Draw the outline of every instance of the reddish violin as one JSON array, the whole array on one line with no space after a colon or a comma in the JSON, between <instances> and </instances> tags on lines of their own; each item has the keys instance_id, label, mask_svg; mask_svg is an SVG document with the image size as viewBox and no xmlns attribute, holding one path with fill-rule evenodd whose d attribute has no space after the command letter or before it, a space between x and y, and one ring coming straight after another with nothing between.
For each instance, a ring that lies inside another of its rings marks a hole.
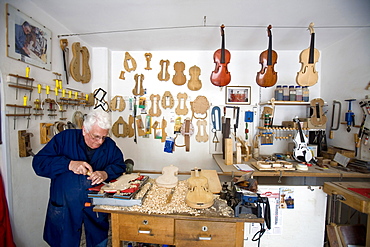
<instances>
[{"instance_id":1,"label":"reddish violin","mask_svg":"<svg viewBox=\"0 0 370 247\"><path fill-rule=\"evenodd\" d=\"M228 70L227 65L230 61L230 57L231 57L230 53L226 48L225 50L224 25L221 25L221 34L222 40L221 49L216 50L214 54L214 61L216 64L215 69L212 73L210 78L213 85L223 87L221 86L225 86L229 84L231 80L231 75L229 71Z\"/></svg>"},{"instance_id":2,"label":"reddish violin","mask_svg":"<svg viewBox=\"0 0 370 247\"><path fill-rule=\"evenodd\" d=\"M277 72L274 71L274 66L277 62L277 57L278 57L277 53L273 50L272 49L272 35L271 30L272 26L270 24L267 28L268 38L269 36L269 42L268 49L264 51L260 54L260 63L262 66L261 70L257 73L256 81L259 86L264 87L270 87L276 84L277 80Z\"/></svg>"}]
</instances>

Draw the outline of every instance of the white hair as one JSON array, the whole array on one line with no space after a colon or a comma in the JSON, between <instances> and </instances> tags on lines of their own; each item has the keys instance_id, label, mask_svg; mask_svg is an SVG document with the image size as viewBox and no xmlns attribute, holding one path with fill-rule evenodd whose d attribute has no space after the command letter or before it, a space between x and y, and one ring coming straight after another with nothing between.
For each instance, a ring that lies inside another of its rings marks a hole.
<instances>
[{"instance_id":1,"label":"white hair","mask_svg":"<svg viewBox=\"0 0 370 247\"><path fill-rule=\"evenodd\" d=\"M83 124L84 128L88 131L90 131L93 125L96 124L101 128L104 129L110 129L112 125L111 123L111 119L110 114L101 109L97 109L95 110L91 110L86 116Z\"/></svg>"}]
</instances>

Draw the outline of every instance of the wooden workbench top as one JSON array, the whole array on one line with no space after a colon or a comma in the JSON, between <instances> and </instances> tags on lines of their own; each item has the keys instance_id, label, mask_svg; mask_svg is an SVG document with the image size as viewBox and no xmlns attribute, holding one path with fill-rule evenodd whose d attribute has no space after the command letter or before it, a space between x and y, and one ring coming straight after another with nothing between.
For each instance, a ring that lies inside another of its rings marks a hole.
<instances>
[{"instance_id":1,"label":"wooden workbench top","mask_svg":"<svg viewBox=\"0 0 370 247\"><path fill-rule=\"evenodd\" d=\"M260 171L252 164L256 164L256 160L252 159L247 162L241 162L252 166L255 170L253 174L254 177L281 177L279 176L286 177L327 177L350 178L370 178L370 174L340 170L332 167L327 168L329 169L324 169L315 165L310 167L308 167L308 171L294 170L296 171ZM240 176L246 173L242 171L237 170L233 165L225 165L224 159L222 158L222 154L213 154L213 157L217 164L223 172L223 174L228 175L233 175Z\"/></svg>"},{"instance_id":2,"label":"wooden workbench top","mask_svg":"<svg viewBox=\"0 0 370 247\"><path fill-rule=\"evenodd\" d=\"M263 223L265 219L261 218L246 218L240 217L242 218L236 217L220 217L210 216L200 215L194 216L196 215L174 214L150 214L132 211L124 211L117 209L110 209L109 207L101 206L97 205L99 206L95 206L93 210L96 212L111 213L123 214L136 215L150 215L152 216L168 218L168 217L178 219L187 219L189 220L194 219L201 220L214 221L235 222L242 222L259 223Z\"/></svg>"},{"instance_id":3,"label":"wooden workbench top","mask_svg":"<svg viewBox=\"0 0 370 247\"><path fill-rule=\"evenodd\" d=\"M325 182L323 187L324 192L330 195L341 195L345 198L342 202L363 213L370 214L370 198L353 190L360 189L370 189L370 182Z\"/></svg>"}]
</instances>

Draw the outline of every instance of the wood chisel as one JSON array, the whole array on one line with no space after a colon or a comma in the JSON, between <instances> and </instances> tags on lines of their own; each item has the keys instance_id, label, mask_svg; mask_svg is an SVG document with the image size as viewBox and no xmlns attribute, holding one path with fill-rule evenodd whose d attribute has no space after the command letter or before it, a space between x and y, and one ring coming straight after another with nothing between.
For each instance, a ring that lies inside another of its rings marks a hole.
<instances>
[{"instance_id":1,"label":"wood chisel","mask_svg":"<svg viewBox=\"0 0 370 247\"><path fill-rule=\"evenodd\" d=\"M171 202L173 195L175 191L175 187L173 188L172 188L169 195L168 195L166 203L167 203L167 204Z\"/></svg>"}]
</instances>

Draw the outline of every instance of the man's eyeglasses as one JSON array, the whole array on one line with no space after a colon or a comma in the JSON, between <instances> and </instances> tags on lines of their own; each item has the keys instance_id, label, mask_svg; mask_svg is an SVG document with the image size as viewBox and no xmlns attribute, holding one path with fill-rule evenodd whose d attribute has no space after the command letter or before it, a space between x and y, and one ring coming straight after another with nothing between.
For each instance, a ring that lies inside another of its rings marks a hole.
<instances>
[{"instance_id":1,"label":"man's eyeglasses","mask_svg":"<svg viewBox=\"0 0 370 247\"><path fill-rule=\"evenodd\" d=\"M95 141L101 141L99 140L106 141L104 140L108 137L107 136L103 136L101 137L97 135L94 135L89 132L88 132L91 138Z\"/></svg>"}]
</instances>

